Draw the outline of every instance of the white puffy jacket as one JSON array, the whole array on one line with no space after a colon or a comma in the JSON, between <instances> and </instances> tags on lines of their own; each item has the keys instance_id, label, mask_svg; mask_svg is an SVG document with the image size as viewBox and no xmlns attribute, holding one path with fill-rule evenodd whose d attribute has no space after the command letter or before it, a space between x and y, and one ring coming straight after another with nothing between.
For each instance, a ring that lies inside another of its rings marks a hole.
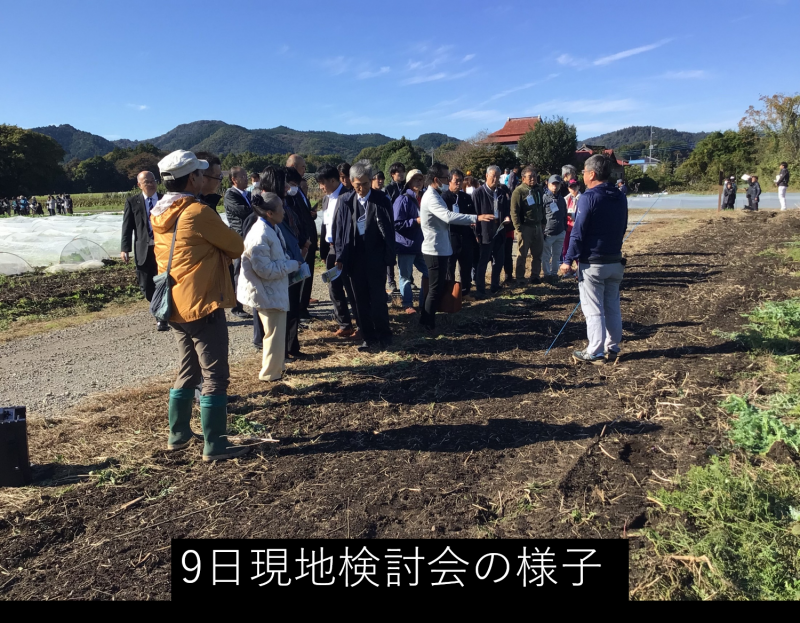
<instances>
[{"instance_id":1,"label":"white puffy jacket","mask_svg":"<svg viewBox=\"0 0 800 623\"><path fill-rule=\"evenodd\" d=\"M241 257L241 268L238 282L237 295L238 302L256 309L289 311L288 275L299 269L298 262L289 258L285 250L285 242L278 228L273 229L260 217L252 226L244 241L244 252Z\"/></svg>"}]
</instances>

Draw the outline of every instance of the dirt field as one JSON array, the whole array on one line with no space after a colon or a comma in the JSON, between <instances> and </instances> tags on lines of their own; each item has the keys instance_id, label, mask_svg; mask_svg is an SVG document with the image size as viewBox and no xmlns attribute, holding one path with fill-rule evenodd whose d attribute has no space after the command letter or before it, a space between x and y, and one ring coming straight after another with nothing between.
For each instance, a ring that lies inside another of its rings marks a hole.
<instances>
[{"instance_id":1,"label":"dirt field","mask_svg":"<svg viewBox=\"0 0 800 623\"><path fill-rule=\"evenodd\" d=\"M231 391L243 398L229 407L233 429L249 435L271 435L280 443L256 445L251 458L210 466L199 462L201 445L173 454L165 454L167 384L92 398L77 413L31 425L31 459L39 464L35 486L0 494L0 596L9 599L169 599L170 538L191 538L629 537L648 523L648 493L698 463L722 443L727 415L716 406L753 362L736 343L713 334L742 327L742 315L763 299L784 298L800 287L800 279L761 252L771 245L800 236L800 218L792 214L762 213L709 218L698 225L662 226L646 245L631 241L623 295L624 358L613 367L574 366L569 353L583 345L585 326L578 312L548 357L544 353L578 299L575 282L516 289L440 320L438 335L422 333L407 316L392 315L397 344L391 352L367 356L336 344L325 326L304 334L304 349L314 357L294 365L284 385L270 386L256 382L253 361L235 366ZM631 589L644 583L648 570L633 566ZM642 539L630 538L634 557Z\"/></svg>"}]
</instances>

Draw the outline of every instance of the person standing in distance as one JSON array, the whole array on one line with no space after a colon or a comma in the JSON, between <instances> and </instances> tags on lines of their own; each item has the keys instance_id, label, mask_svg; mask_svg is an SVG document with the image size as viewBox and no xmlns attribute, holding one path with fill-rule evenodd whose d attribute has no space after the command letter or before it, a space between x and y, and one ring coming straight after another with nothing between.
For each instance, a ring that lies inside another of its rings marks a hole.
<instances>
[{"instance_id":1,"label":"person standing in distance","mask_svg":"<svg viewBox=\"0 0 800 623\"><path fill-rule=\"evenodd\" d=\"M245 169L239 166L233 166L229 174L232 185L225 193L223 203L229 227L244 239L243 230L243 223L248 216L253 213L251 202L251 194L247 189L247 174ZM238 292L238 282L241 269L241 258L236 258L233 262L231 269L231 274L235 292ZM242 305L238 300L231 311L232 315L242 319L248 319L253 317L245 311Z\"/></svg>"},{"instance_id":2,"label":"person standing in distance","mask_svg":"<svg viewBox=\"0 0 800 623\"><path fill-rule=\"evenodd\" d=\"M786 198L786 194L790 179L790 175L788 169L788 164L785 162L781 162L779 173L776 180L776 185L778 188L778 193L780 208L781 211L787 211Z\"/></svg>"},{"instance_id":3,"label":"person standing in distance","mask_svg":"<svg viewBox=\"0 0 800 623\"><path fill-rule=\"evenodd\" d=\"M163 196L157 192L157 184L154 174L149 171L141 171L137 177L137 184L142 193L126 199L122 223L121 258L123 262L129 263L131 250L135 250L136 273L139 286L143 297L149 302L152 298L155 287L153 279L158 273L158 268L156 260L154 235L150 219L151 213L156 204ZM157 331L168 331L170 325L166 322L157 322Z\"/></svg>"},{"instance_id":4,"label":"person standing in distance","mask_svg":"<svg viewBox=\"0 0 800 623\"><path fill-rule=\"evenodd\" d=\"M588 342L586 349L573 352L573 359L577 362L587 362L596 365L617 361L622 337L622 322L619 293L624 271L624 261L622 257L622 245L628 221L628 205L626 197L608 181L611 174L611 163L604 155L593 155L586 162L583 175L586 189L578 206L566 256L559 270L559 276L572 272L573 261L578 264L577 272L582 310L586 319Z\"/></svg>"}]
</instances>

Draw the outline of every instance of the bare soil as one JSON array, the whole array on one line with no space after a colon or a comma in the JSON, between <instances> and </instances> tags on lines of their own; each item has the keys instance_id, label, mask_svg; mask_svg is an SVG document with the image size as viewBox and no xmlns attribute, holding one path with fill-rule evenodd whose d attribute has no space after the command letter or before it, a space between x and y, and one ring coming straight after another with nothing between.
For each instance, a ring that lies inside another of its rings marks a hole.
<instances>
[{"instance_id":1,"label":"bare soil","mask_svg":"<svg viewBox=\"0 0 800 623\"><path fill-rule=\"evenodd\" d=\"M36 423L30 429L32 459L39 464L35 486L0 493L0 596L9 599L169 599L170 538L622 537L647 523L648 493L704 459L710 447L722 443L727 415L716 407L742 371L754 364L734 343L711 332L739 329L743 314L765 299L785 297L800 281L759 251L800 235L800 218L790 214L760 213L739 217L716 217L674 238L665 237L629 258L623 288L624 358L612 367L575 366L570 353L584 344L585 324L577 313L548 357L544 353L578 299L575 282L516 289L441 320L439 335L422 333L408 317L392 314L397 346L389 353L362 355L335 342L328 331L307 331L303 348L313 356L295 365L283 386L256 382L253 362L234 366L231 392L243 397L228 408L232 418L259 423L281 443L257 445L249 458L215 465L201 464L199 444L179 453L165 453L167 383L92 398L81 405L82 415Z\"/></svg>"}]
</instances>

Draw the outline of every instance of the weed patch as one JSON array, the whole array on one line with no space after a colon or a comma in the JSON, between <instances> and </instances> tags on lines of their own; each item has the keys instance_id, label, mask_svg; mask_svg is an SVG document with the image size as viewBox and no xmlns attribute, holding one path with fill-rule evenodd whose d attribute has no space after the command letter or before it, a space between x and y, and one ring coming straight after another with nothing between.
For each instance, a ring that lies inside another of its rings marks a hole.
<instances>
[{"instance_id":1,"label":"weed patch","mask_svg":"<svg viewBox=\"0 0 800 623\"><path fill-rule=\"evenodd\" d=\"M736 416L728 433L729 437L738 447L753 453L764 453L777 441L783 441L796 451L800 451L800 431L792 420L800 413L800 399L798 395L781 393L770 396L768 406L762 409L751 404L746 398L736 395L729 396L721 405L728 413Z\"/></svg>"},{"instance_id":2,"label":"weed patch","mask_svg":"<svg viewBox=\"0 0 800 623\"><path fill-rule=\"evenodd\" d=\"M649 495L662 507L653 514L664 521L656 528L642 531L671 568L654 584L644 598L683 599L777 600L800 600L800 525L796 519L800 505L800 473L795 468L775 465L768 468L755 468L731 455L723 459L714 459L707 467L695 467L677 479L673 490L660 490ZM676 512L686 517L685 521L677 519ZM696 564L681 564L682 559Z\"/></svg>"}]
</instances>

